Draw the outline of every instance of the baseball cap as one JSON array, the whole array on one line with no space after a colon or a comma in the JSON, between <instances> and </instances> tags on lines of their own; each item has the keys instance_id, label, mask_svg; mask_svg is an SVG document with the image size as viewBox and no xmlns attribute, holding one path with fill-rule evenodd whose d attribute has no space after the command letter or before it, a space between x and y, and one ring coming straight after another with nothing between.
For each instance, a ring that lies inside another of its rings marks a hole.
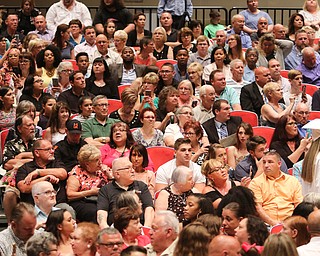
<instances>
[{"instance_id":1,"label":"baseball cap","mask_svg":"<svg viewBox=\"0 0 320 256\"><path fill-rule=\"evenodd\" d=\"M68 120L66 124L66 126L67 130L71 133L82 133L82 126L80 121L76 120Z\"/></svg>"}]
</instances>

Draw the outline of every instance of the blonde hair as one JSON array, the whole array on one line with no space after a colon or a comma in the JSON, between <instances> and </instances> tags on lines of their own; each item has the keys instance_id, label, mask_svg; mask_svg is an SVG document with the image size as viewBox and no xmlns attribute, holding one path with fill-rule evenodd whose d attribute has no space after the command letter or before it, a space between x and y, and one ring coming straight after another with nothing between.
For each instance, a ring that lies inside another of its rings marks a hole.
<instances>
[{"instance_id":1,"label":"blonde hair","mask_svg":"<svg viewBox=\"0 0 320 256\"><path fill-rule=\"evenodd\" d=\"M307 1L309 0L305 0L302 8L304 9L302 10L309 12L307 9ZM320 8L318 1L316 1L317 5L317 12L318 10L319 12Z\"/></svg>"},{"instance_id":2,"label":"blonde hair","mask_svg":"<svg viewBox=\"0 0 320 256\"><path fill-rule=\"evenodd\" d=\"M203 65L201 65L201 64L197 62L194 62L190 64L189 65L187 69L188 73L189 73L191 69L195 70L198 74L200 76L202 76L203 72Z\"/></svg>"},{"instance_id":3,"label":"blonde hair","mask_svg":"<svg viewBox=\"0 0 320 256\"><path fill-rule=\"evenodd\" d=\"M211 171L215 168L219 168L219 167L223 166L223 163L220 161L216 159L211 159L207 160L202 164L201 171L202 174L207 177L207 176L214 171Z\"/></svg>"},{"instance_id":4,"label":"blonde hair","mask_svg":"<svg viewBox=\"0 0 320 256\"><path fill-rule=\"evenodd\" d=\"M311 183L313 182L315 174L315 162L317 158L316 156L320 151L320 139L318 138L317 140L313 141L312 142L310 147L304 158L302 166L302 170L301 177L304 181Z\"/></svg>"},{"instance_id":5,"label":"blonde hair","mask_svg":"<svg viewBox=\"0 0 320 256\"><path fill-rule=\"evenodd\" d=\"M190 91L190 97L192 97L193 93L194 93L192 83L188 80L182 80L178 85L178 89L179 91L179 87L182 85L187 85L189 87Z\"/></svg>"},{"instance_id":6,"label":"blonde hair","mask_svg":"<svg viewBox=\"0 0 320 256\"><path fill-rule=\"evenodd\" d=\"M135 104L138 99L138 97L137 93L135 89L128 87L130 88L125 88L121 94L121 102L124 104Z\"/></svg>"},{"instance_id":7,"label":"blonde hair","mask_svg":"<svg viewBox=\"0 0 320 256\"><path fill-rule=\"evenodd\" d=\"M126 41L127 41L128 37L128 34L123 30L118 30L114 33L114 37L119 37L121 40Z\"/></svg>"},{"instance_id":8,"label":"blonde hair","mask_svg":"<svg viewBox=\"0 0 320 256\"><path fill-rule=\"evenodd\" d=\"M287 256L298 256L298 254L294 241L289 236L284 233L280 233L276 234L271 234L266 240L264 245L264 249L261 255L264 256L276 255Z\"/></svg>"},{"instance_id":9,"label":"blonde hair","mask_svg":"<svg viewBox=\"0 0 320 256\"><path fill-rule=\"evenodd\" d=\"M269 82L263 87L263 91L266 96L268 99L269 101L271 97L271 95L270 94L278 88L280 87L278 83L273 82Z\"/></svg>"},{"instance_id":10,"label":"blonde hair","mask_svg":"<svg viewBox=\"0 0 320 256\"><path fill-rule=\"evenodd\" d=\"M157 85L159 81L159 79L158 75L154 72L149 72L151 73L147 73L143 78L142 82L150 82Z\"/></svg>"},{"instance_id":11,"label":"blonde hair","mask_svg":"<svg viewBox=\"0 0 320 256\"><path fill-rule=\"evenodd\" d=\"M157 32L157 31L161 31L163 34L163 41L166 42L167 40L167 35L165 29L162 27L156 27L153 32L153 34Z\"/></svg>"},{"instance_id":12,"label":"blonde hair","mask_svg":"<svg viewBox=\"0 0 320 256\"><path fill-rule=\"evenodd\" d=\"M80 148L78 155L77 154L77 159L79 163L79 164L83 169L85 162L89 162L95 159L96 158L101 156L101 153L99 149L95 146L90 144L87 144Z\"/></svg>"}]
</instances>

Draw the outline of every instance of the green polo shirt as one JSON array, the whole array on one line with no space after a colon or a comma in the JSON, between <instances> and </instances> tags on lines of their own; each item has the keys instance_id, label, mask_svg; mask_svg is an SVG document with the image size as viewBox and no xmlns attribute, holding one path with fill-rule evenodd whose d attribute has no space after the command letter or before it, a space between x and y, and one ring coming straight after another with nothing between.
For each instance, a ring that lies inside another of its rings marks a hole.
<instances>
[{"instance_id":1,"label":"green polo shirt","mask_svg":"<svg viewBox=\"0 0 320 256\"><path fill-rule=\"evenodd\" d=\"M118 122L120 122L120 120L111 118L107 118L107 119L104 125L98 122L96 118L93 118L86 121L82 124L82 138L88 138L92 137L93 139L101 137L110 137L111 126L115 123Z\"/></svg>"}]
</instances>

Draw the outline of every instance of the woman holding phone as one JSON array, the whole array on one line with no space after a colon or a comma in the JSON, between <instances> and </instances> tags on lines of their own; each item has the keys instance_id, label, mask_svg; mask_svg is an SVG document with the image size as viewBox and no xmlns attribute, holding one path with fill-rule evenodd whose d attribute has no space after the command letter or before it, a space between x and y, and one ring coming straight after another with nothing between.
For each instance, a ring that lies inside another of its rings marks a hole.
<instances>
[{"instance_id":1,"label":"woman holding phone","mask_svg":"<svg viewBox=\"0 0 320 256\"><path fill-rule=\"evenodd\" d=\"M154 110L158 109L159 98L157 97L156 96L154 92L156 88L159 81L159 78L157 74L153 72L150 72L143 77L142 84L143 96L141 96L141 101L140 99L141 104L139 109L140 111L144 108L150 107Z\"/></svg>"}]
</instances>

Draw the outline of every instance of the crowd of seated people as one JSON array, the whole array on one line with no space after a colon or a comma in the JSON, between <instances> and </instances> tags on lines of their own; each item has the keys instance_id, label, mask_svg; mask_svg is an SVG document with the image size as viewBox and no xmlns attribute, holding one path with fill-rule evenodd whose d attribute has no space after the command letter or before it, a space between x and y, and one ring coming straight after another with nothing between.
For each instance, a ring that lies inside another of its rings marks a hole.
<instances>
[{"instance_id":1,"label":"crowd of seated people","mask_svg":"<svg viewBox=\"0 0 320 256\"><path fill-rule=\"evenodd\" d=\"M133 15L120 0L102 1L93 18L86 5L76 0L62 0L55 3L43 14L37 9L33 0L22 0L20 11L1 14L0 35L0 148L1 159L0 181L4 188L2 203L8 225L0 234L0 255L67 255L107 256L112 255L167 255L171 256L200 255L319 255L320 223L320 121L311 117L311 111L320 119L320 92L317 88L320 84L320 56L318 39L320 35L320 8L317 0L306 0L300 12L291 15L286 24L276 24L266 12L260 10L258 0L247 0L247 8L232 17L230 26L222 26L219 11L210 11L210 25L192 19L186 27L183 21L186 17L179 9L183 5L192 14L192 0L159 1L158 14L161 26L149 31L146 26L150 17L141 12Z\"/></svg>"}]
</instances>

